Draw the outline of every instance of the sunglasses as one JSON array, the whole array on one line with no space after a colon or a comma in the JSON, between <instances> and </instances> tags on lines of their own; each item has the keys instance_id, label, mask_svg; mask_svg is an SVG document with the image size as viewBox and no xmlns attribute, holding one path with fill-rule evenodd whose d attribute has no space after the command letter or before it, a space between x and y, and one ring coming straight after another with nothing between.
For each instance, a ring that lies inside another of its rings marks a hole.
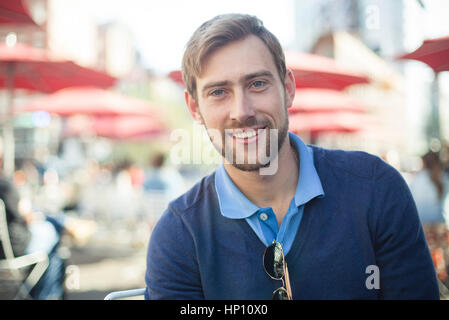
<instances>
[{"instance_id":1,"label":"sunglasses","mask_svg":"<svg viewBox=\"0 0 449 320\"><path fill-rule=\"evenodd\" d=\"M274 240L272 244L266 248L264 254L263 259L263 263L265 271L272 279L277 280L282 280L282 287L276 289L273 293L272 300L292 300L292 295L287 266L284 255L282 245Z\"/></svg>"}]
</instances>

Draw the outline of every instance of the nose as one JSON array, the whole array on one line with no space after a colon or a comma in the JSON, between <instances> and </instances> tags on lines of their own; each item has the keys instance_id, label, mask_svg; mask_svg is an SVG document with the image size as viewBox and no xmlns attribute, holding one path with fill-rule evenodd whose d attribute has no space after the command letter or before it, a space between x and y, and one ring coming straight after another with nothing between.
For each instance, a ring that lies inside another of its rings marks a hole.
<instances>
[{"instance_id":1,"label":"nose","mask_svg":"<svg viewBox=\"0 0 449 320\"><path fill-rule=\"evenodd\" d=\"M255 115L255 111L253 107L253 104L251 100L243 90L237 90L234 94L231 108L230 113L230 119L242 123L247 123L249 119L253 119Z\"/></svg>"}]
</instances>

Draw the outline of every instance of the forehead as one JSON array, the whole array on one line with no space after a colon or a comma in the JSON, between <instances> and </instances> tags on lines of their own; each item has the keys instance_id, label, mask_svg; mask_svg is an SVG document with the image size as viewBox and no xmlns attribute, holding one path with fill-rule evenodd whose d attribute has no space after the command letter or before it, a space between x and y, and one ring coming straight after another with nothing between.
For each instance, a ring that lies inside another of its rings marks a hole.
<instances>
[{"instance_id":1,"label":"forehead","mask_svg":"<svg viewBox=\"0 0 449 320\"><path fill-rule=\"evenodd\" d=\"M236 82L247 75L266 70L272 72L273 75L277 76L277 70L272 56L268 48L263 41L256 36L251 35L241 40L232 42L212 52L204 61L202 65L202 71L200 75L197 79L198 89L200 89L206 84L212 81L223 81Z\"/></svg>"}]
</instances>

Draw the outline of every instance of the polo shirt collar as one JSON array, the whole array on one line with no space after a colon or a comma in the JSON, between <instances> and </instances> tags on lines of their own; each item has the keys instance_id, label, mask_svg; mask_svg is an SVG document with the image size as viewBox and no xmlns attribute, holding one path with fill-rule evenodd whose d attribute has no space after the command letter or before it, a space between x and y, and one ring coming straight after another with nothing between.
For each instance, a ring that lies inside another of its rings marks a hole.
<instances>
[{"instance_id":1,"label":"polo shirt collar","mask_svg":"<svg viewBox=\"0 0 449 320\"><path fill-rule=\"evenodd\" d=\"M221 214L225 217L233 219L244 219L249 217L255 213L261 208L251 202L237 187L232 181L226 171L223 162L222 162L217 169L215 177L215 187L218 198ZM289 138L291 143L296 149L300 156L300 173L294 197L295 204L298 207L306 203L316 197L323 197L324 193L321 182L315 168L313 160L313 150L309 147L297 136L289 132Z\"/></svg>"}]
</instances>

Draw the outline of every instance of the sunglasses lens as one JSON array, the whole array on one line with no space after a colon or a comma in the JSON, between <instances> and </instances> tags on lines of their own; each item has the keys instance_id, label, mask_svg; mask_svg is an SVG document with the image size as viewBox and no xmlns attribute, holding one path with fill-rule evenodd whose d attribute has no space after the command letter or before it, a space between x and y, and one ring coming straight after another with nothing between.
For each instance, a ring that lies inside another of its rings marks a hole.
<instances>
[{"instance_id":1,"label":"sunglasses lens","mask_svg":"<svg viewBox=\"0 0 449 320\"><path fill-rule=\"evenodd\" d=\"M273 292L273 296L272 299L275 300L290 300L288 296L287 291L282 287Z\"/></svg>"},{"instance_id":2,"label":"sunglasses lens","mask_svg":"<svg viewBox=\"0 0 449 320\"><path fill-rule=\"evenodd\" d=\"M265 270L270 277L277 280L281 280L284 275L284 256L281 244L276 242L266 248L264 256L264 262L263 260Z\"/></svg>"}]
</instances>

